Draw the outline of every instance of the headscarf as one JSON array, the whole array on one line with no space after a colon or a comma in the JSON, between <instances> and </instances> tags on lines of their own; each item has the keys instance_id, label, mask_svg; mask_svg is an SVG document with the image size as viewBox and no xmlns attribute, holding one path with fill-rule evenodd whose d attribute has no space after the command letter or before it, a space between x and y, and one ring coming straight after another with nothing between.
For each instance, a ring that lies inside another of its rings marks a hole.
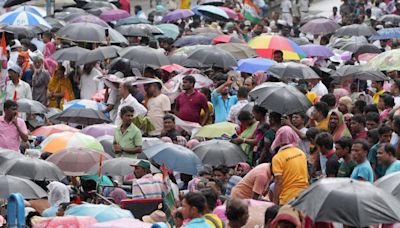
<instances>
[{"instance_id":1,"label":"headscarf","mask_svg":"<svg viewBox=\"0 0 400 228\"><path fill-rule=\"evenodd\" d=\"M338 102L340 98L344 97L349 95L349 93L346 89L342 88L336 88L338 89L334 89L333 94L336 98L337 103Z\"/></svg>"},{"instance_id":2,"label":"headscarf","mask_svg":"<svg viewBox=\"0 0 400 228\"><path fill-rule=\"evenodd\" d=\"M347 109L348 109L348 113L351 113L351 110L353 105L351 97L347 96L344 96L340 98L338 102L338 104L340 103L344 103L342 104L346 105Z\"/></svg>"},{"instance_id":3,"label":"headscarf","mask_svg":"<svg viewBox=\"0 0 400 228\"><path fill-rule=\"evenodd\" d=\"M127 194L126 193L123 189L119 188L115 188L110 194L110 197L114 200L115 204L116 204L120 205L122 200L126 199L127 198Z\"/></svg>"},{"instance_id":4,"label":"headscarf","mask_svg":"<svg viewBox=\"0 0 400 228\"><path fill-rule=\"evenodd\" d=\"M328 130L332 132L332 134L334 143L335 142L344 136L348 136L351 137L351 134L344 120L344 117L342 113L336 109L330 111L327 117L329 122L330 120L331 116L334 112L338 117L338 124L336 128L337 129L330 129ZM328 124L328 129L329 127L329 123Z\"/></svg>"},{"instance_id":5,"label":"headscarf","mask_svg":"<svg viewBox=\"0 0 400 228\"><path fill-rule=\"evenodd\" d=\"M276 217L273 221L272 220L271 227L273 228L277 227L279 221L288 221L293 224L294 224L296 228L301 228L301 219L300 212L288 205L285 205L280 208Z\"/></svg>"},{"instance_id":6,"label":"headscarf","mask_svg":"<svg viewBox=\"0 0 400 228\"><path fill-rule=\"evenodd\" d=\"M240 166L244 171L246 173L248 173L250 171L251 167L248 163L242 162L241 162L237 164L235 168L236 171Z\"/></svg>"},{"instance_id":7,"label":"headscarf","mask_svg":"<svg viewBox=\"0 0 400 228\"><path fill-rule=\"evenodd\" d=\"M195 139L193 139L189 140L186 144L186 147L190 149L194 148L196 146L200 143L199 140Z\"/></svg>"},{"instance_id":8,"label":"headscarf","mask_svg":"<svg viewBox=\"0 0 400 228\"><path fill-rule=\"evenodd\" d=\"M284 145L291 144L297 144L299 138L295 131L290 127L288 126L284 126L277 130L275 139L273 142L271 147L273 150Z\"/></svg>"},{"instance_id":9,"label":"headscarf","mask_svg":"<svg viewBox=\"0 0 400 228\"><path fill-rule=\"evenodd\" d=\"M29 52L25 51L21 51L20 53L19 51L18 57L20 57L24 59L24 63L22 65L20 75L22 76L25 72L27 70L30 68L29 59Z\"/></svg>"},{"instance_id":10,"label":"headscarf","mask_svg":"<svg viewBox=\"0 0 400 228\"><path fill-rule=\"evenodd\" d=\"M57 181L54 181L47 185L48 191L49 189L48 200L51 206L57 206L61 204L62 203L69 203L70 201L70 194L69 190L67 186Z\"/></svg>"}]
</instances>

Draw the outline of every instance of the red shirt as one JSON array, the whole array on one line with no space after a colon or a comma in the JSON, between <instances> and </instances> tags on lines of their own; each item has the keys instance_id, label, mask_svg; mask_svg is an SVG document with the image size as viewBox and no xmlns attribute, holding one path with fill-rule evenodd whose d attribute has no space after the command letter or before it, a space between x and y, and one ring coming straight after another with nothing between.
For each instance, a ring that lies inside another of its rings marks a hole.
<instances>
[{"instance_id":1,"label":"red shirt","mask_svg":"<svg viewBox=\"0 0 400 228\"><path fill-rule=\"evenodd\" d=\"M363 139L367 139L367 137L368 131L364 131L355 135L354 139L359 139L359 138Z\"/></svg>"},{"instance_id":2,"label":"red shirt","mask_svg":"<svg viewBox=\"0 0 400 228\"><path fill-rule=\"evenodd\" d=\"M119 1L120 7L120 9L124 10L128 12L130 15L130 9L131 11L130 6L130 0L121 0Z\"/></svg>"},{"instance_id":3,"label":"red shirt","mask_svg":"<svg viewBox=\"0 0 400 228\"><path fill-rule=\"evenodd\" d=\"M200 118L200 113L201 109L208 110L208 102L206 97L201 93L196 90L193 94L189 95L183 92L179 94L179 95L175 100L175 106L178 111L178 112L177 116L181 119L187 121L200 123L201 119Z\"/></svg>"}]
</instances>

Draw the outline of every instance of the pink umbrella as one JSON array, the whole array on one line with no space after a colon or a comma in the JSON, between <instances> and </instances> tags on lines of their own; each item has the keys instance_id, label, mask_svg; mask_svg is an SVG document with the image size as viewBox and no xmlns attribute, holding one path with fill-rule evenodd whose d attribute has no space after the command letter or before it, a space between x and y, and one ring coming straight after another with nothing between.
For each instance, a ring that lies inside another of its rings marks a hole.
<instances>
[{"instance_id":1,"label":"pink umbrella","mask_svg":"<svg viewBox=\"0 0 400 228\"><path fill-rule=\"evenodd\" d=\"M63 217L55 217L48 219L45 220L33 226L35 228L49 228L68 227L73 227L86 228L93 224L97 224L98 223L96 219L92 217L86 216L67 216Z\"/></svg>"},{"instance_id":2,"label":"pink umbrella","mask_svg":"<svg viewBox=\"0 0 400 228\"><path fill-rule=\"evenodd\" d=\"M114 136L115 131L117 127L115 125L109 124L94 124L96 125L92 125L85 127L86 128L82 129L82 133L92 136L96 138L107 135Z\"/></svg>"},{"instance_id":3,"label":"pink umbrella","mask_svg":"<svg viewBox=\"0 0 400 228\"><path fill-rule=\"evenodd\" d=\"M361 54L358 56L358 60L361 61L368 61L378 55L377 53L363 53L365 54Z\"/></svg>"},{"instance_id":4,"label":"pink umbrella","mask_svg":"<svg viewBox=\"0 0 400 228\"><path fill-rule=\"evenodd\" d=\"M130 17L130 15L127 11L119 9L111 9L113 10L106 11L100 14L100 18L105 21L108 22L115 21L126 18Z\"/></svg>"},{"instance_id":5,"label":"pink umbrella","mask_svg":"<svg viewBox=\"0 0 400 228\"><path fill-rule=\"evenodd\" d=\"M123 218L124 219L113 220L111 221L94 224L93 224L88 228L107 228L111 227L116 228L129 228L134 227L149 228L153 225L152 224L143 222L137 219L133 219Z\"/></svg>"},{"instance_id":6,"label":"pink umbrella","mask_svg":"<svg viewBox=\"0 0 400 228\"><path fill-rule=\"evenodd\" d=\"M226 12L226 13L229 17L230 19L234 19L234 20L238 19L238 17L237 13L233 10L229 8L220 6L217 8L219 8Z\"/></svg>"},{"instance_id":7,"label":"pink umbrella","mask_svg":"<svg viewBox=\"0 0 400 228\"><path fill-rule=\"evenodd\" d=\"M178 64L173 63L175 64L166 65L161 67L160 69L161 69L169 73L171 73L175 71L180 72L185 70L188 69Z\"/></svg>"}]
</instances>

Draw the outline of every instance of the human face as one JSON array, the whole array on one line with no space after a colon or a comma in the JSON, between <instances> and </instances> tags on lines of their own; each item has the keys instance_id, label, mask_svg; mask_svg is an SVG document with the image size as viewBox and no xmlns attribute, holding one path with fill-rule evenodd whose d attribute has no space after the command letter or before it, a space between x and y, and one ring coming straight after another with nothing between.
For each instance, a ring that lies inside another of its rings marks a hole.
<instances>
[{"instance_id":1,"label":"human face","mask_svg":"<svg viewBox=\"0 0 400 228\"><path fill-rule=\"evenodd\" d=\"M339 144L335 144L335 152L338 157L341 158L345 157L349 152L348 148L344 148L340 145Z\"/></svg>"},{"instance_id":2,"label":"human face","mask_svg":"<svg viewBox=\"0 0 400 228\"><path fill-rule=\"evenodd\" d=\"M17 59L17 63L19 66L23 66L22 65L25 61L26 60L22 57L20 56L19 55Z\"/></svg>"},{"instance_id":3,"label":"human face","mask_svg":"<svg viewBox=\"0 0 400 228\"><path fill-rule=\"evenodd\" d=\"M264 118L266 118L262 116L262 114L257 112L253 110L252 113L255 119L255 120L259 121L263 119Z\"/></svg>"},{"instance_id":4,"label":"human face","mask_svg":"<svg viewBox=\"0 0 400 228\"><path fill-rule=\"evenodd\" d=\"M230 87L228 86L226 86L222 89L221 94L222 95L228 95L228 94Z\"/></svg>"},{"instance_id":5,"label":"human face","mask_svg":"<svg viewBox=\"0 0 400 228\"><path fill-rule=\"evenodd\" d=\"M244 87L248 89L250 92L254 87L252 81L252 79L250 78L246 78L244 82Z\"/></svg>"},{"instance_id":6,"label":"human face","mask_svg":"<svg viewBox=\"0 0 400 228\"><path fill-rule=\"evenodd\" d=\"M175 124L174 121L171 120L171 119L167 119L163 121L164 125L164 129L168 131L173 129L175 128Z\"/></svg>"},{"instance_id":7,"label":"human face","mask_svg":"<svg viewBox=\"0 0 400 228\"><path fill-rule=\"evenodd\" d=\"M133 118L134 114L132 112L129 112L125 113L122 117L122 121L124 125L127 125L132 123Z\"/></svg>"},{"instance_id":8,"label":"human face","mask_svg":"<svg viewBox=\"0 0 400 228\"><path fill-rule=\"evenodd\" d=\"M11 107L7 109L4 109L4 114L6 119L11 120L16 116L17 116L18 112L18 107L14 106L16 107Z\"/></svg>"},{"instance_id":9,"label":"human face","mask_svg":"<svg viewBox=\"0 0 400 228\"><path fill-rule=\"evenodd\" d=\"M393 132L387 132L389 133L385 133L381 135L379 135L379 139L380 143L389 143L391 139L392 133Z\"/></svg>"},{"instance_id":10,"label":"human face","mask_svg":"<svg viewBox=\"0 0 400 228\"><path fill-rule=\"evenodd\" d=\"M376 129L378 127L378 123L375 122L371 120L367 120L366 123L366 128L369 130Z\"/></svg>"},{"instance_id":11,"label":"human face","mask_svg":"<svg viewBox=\"0 0 400 228\"><path fill-rule=\"evenodd\" d=\"M146 92L149 97L153 96L153 95L155 91L154 84L146 84L145 83L144 88Z\"/></svg>"},{"instance_id":12,"label":"human face","mask_svg":"<svg viewBox=\"0 0 400 228\"><path fill-rule=\"evenodd\" d=\"M193 218L193 210L197 210L196 209L190 206L186 200L187 199L183 199L182 204L182 214L185 219L190 218L190 219Z\"/></svg>"},{"instance_id":13,"label":"human face","mask_svg":"<svg viewBox=\"0 0 400 228\"><path fill-rule=\"evenodd\" d=\"M9 78L12 82L13 81L19 78L19 76L16 72L12 71L8 71Z\"/></svg>"},{"instance_id":14,"label":"human face","mask_svg":"<svg viewBox=\"0 0 400 228\"><path fill-rule=\"evenodd\" d=\"M126 87L121 83L119 87L119 91L118 91L120 96L123 97L125 97L128 92L127 91Z\"/></svg>"},{"instance_id":15,"label":"human face","mask_svg":"<svg viewBox=\"0 0 400 228\"><path fill-rule=\"evenodd\" d=\"M144 169L140 166L135 166L134 169L134 174L136 178L140 178L144 176L146 174Z\"/></svg>"},{"instance_id":16,"label":"human face","mask_svg":"<svg viewBox=\"0 0 400 228\"><path fill-rule=\"evenodd\" d=\"M377 105L377 108L380 110L384 110L385 108L384 100L381 98L380 97Z\"/></svg>"},{"instance_id":17,"label":"human face","mask_svg":"<svg viewBox=\"0 0 400 228\"><path fill-rule=\"evenodd\" d=\"M398 88L396 85L397 84L393 84L392 83L391 88L390 90L392 95L395 96L399 96L400 92L399 86Z\"/></svg>"},{"instance_id":18,"label":"human face","mask_svg":"<svg viewBox=\"0 0 400 228\"><path fill-rule=\"evenodd\" d=\"M319 119L320 121L321 116L322 118L322 113L317 110L314 108L311 113L312 120L313 119L318 121Z\"/></svg>"},{"instance_id":19,"label":"human face","mask_svg":"<svg viewBox=\"0 0 400 228\"><path fill-rule=\"evenodd\" d=\"M187 80L183 80L182 87L183 90L189 90L195 87L193 85L190 81Z\"/></svg>"},{"instance_id":20,"label":"human face","mask_svg":"<svg viewBox=\"0 0 400 228\"><path fill-rule=\"evenodd\" d=\"M344 114L348 113L348 109L346 105L344 103L340 102L339 102L338 106L338 110L342 113Z\"/></svg>"},{"instance_id":21,"label":"human face","mask_svg":"<svg viewBox=\"0 0 400 228\"><path fill-rule=\"evenodd\" d=\"M350 129L353 134L356 134L361 132L362 130L362 125L359 123L353 120L351 120L350 125Z\"/></svg>"},{"instance_id":22,"label":"human face","mask_svg":"<svg viewBox=\"0 0 400 228\"><path fill-rule=\"evenodd\" d=\"M304 125L304 119L300 116L302 115L297 114L293 114L291 120L293 125L297 128Z\"/></svg>"},{"instance_id":23,"label":"human face","mask_svg":"<svg viewBox=\"0 0 400 228\"><path fill-rule=\"evenodd\" d=\"M225 175L221 172L217 170L213 172L214 176L214 178L223 182L227 181L226 180L226 175Z\"/></svg>"},{"instance_id":24,"label":"human face","mask_svg":"<svg viewBox=\"0 0 400 228\"><path fill-rule=\"evenodd\" d=\"M384 150L384 146L383 145L379 147L377 153L377 158L378 162L385 165L389 163L391 159L391 156Z\"/></svg>"},{"instance_id":25,"label":"human face","mask_svg":"<svg viewBox=\"0 0 400 228\"><path fill-rule=\"evenodd\" d=\"M352 160L353 160L358 164L359 164L365 161L367 152L362 148L362 144L357 143L352 145L351 154Z\"/></svg>"},{"instance_id":26,"label":"human face","mask_svg":"<svg viewBox=\"0 0 400 228\"><path fill-rule=\"evenodd\" d=\"M339 121L339 117L334 113L332 113L329 120L329 128L333 130L337 128L338 126Z\"/></svg>"},{"instance_id":27,"label":"human face","mask_svg":"<svg viewBox=\"0 0 400 228\"><path fill-rule=\"evenodd\" d=\"M35 69L41 69L43 64L43 61L41 60L36 60L35 59L34 64Z\"/></svg>"},{"instance_id":28,"label":"human face","mask_svg":"<svg viewBox=\"0 0 400 228\"><path fill-rule=\"evenodd\" d=\"M284 62L283 61L283 55L280 53L275 53L273 56L273 60L277 62L278 63Z\"/></svg>"}]
</instances>

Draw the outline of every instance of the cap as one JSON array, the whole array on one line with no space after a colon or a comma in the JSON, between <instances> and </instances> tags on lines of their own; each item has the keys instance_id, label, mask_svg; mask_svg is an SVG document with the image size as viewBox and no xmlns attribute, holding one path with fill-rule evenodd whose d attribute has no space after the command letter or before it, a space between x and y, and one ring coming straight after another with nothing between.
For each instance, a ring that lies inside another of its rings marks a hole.
<instances>
[{"instance_id":1,"label":"cap","mask_svg":"<svg viewBox=\"0 0 400 228\"><path fill-rule=\"evenodd\" d=\"M142 219L145 222L155 224L153 223L163 222L167 222L167 220L166 216L164 212L160 210L156 210L149 215L143 216Z\"/></svg>"},{"instance_id":2,"label":"cap","mask_svg":"<svg viewBox=\"0 0 400 228\"><path fill-rule=\"evenodd\" d=\"M150 170L150 162L149 162L145 160L141 160L137 161L135 164L129 165L133 167L139 166L143 168L143 169L147 169Z\"/></svg>"},{"instance_id":3,"label":"cap","mask_svg":"<svg viewBox=\"0 0 400 228\"><path fill-rule=\"evenodd\" d=\"M14 46L13 44L10 48L12 49L17 48L22 48L22 46L19 40L15 39L13 40L14 42Z\"/></svg>"},{"instance_id":4,"label":"cap","mask_svg":"<svg viewBox=\"0 0 400 228\"><path fill-rule=\"evenodd\" d=\"M17 65L13 65L9 67L8 70L8 71L12 71L18 74L20 74L21 70L21 68Z\"/></svg>"}]
</instances>

